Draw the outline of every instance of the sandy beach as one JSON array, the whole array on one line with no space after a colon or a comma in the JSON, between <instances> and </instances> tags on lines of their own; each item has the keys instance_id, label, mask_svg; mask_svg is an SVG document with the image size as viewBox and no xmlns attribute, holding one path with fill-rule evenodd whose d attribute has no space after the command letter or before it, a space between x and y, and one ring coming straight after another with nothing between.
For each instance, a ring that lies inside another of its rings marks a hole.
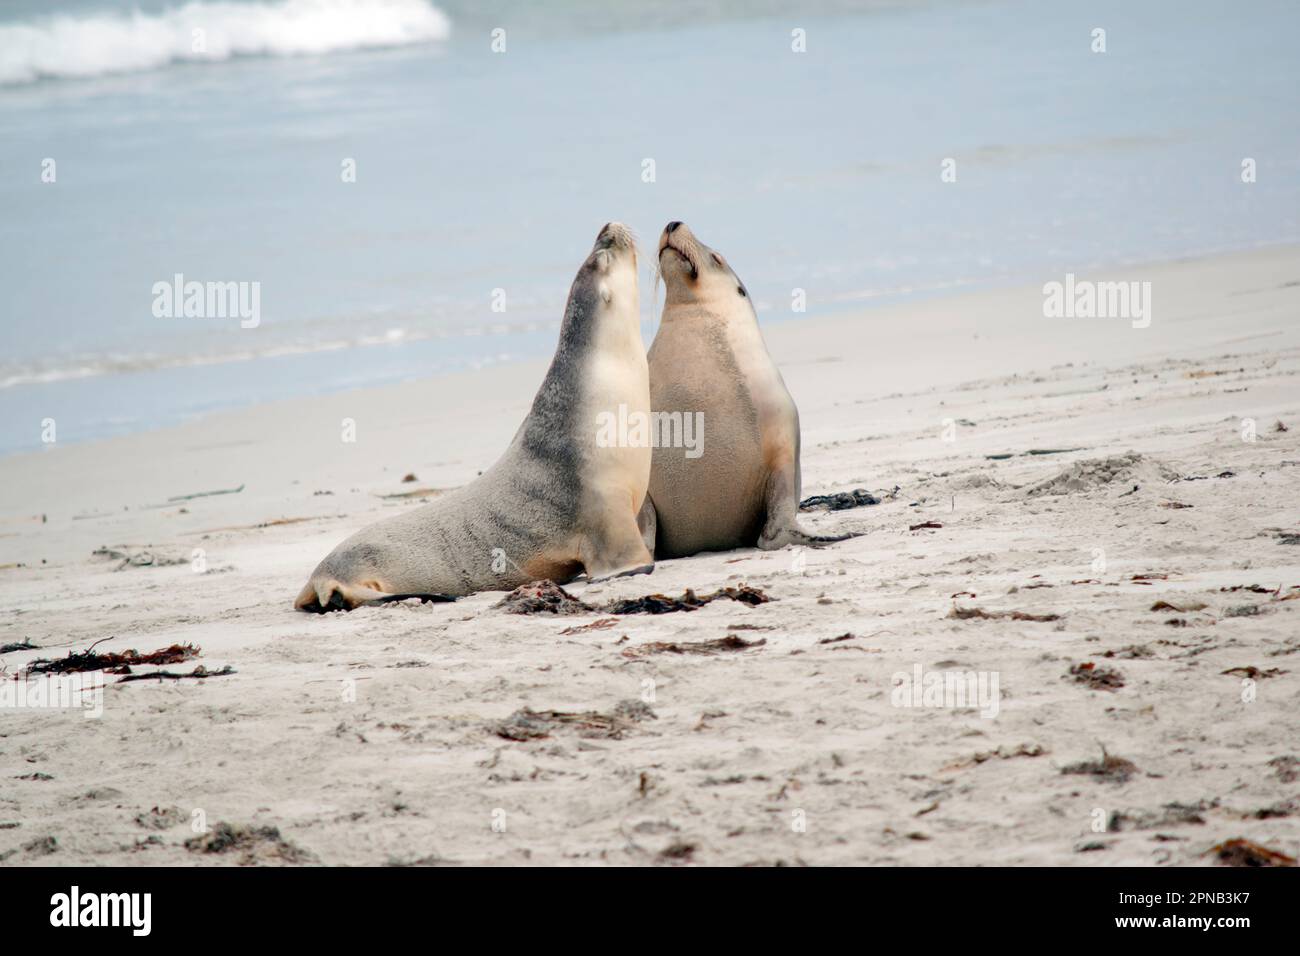
<instances>
[{"instance_id":1,"label":"sandy beach","mask_svg":"<svg viewBox=\"0 0 1300 956\"><path fill-rule=\"evenodd\" d=\"M880 503L803 515L810 527L866 533L822 550L735 551L659 563L653 574L567 589L585 603L749 585L770 600L753 605L723 597L695 610L660 614L510 614L491 592L443 605L411 602L318 616L294 612L291 602L317 561L353 530L470 480L495 460L523 418L546 364L534 362L222 413L178 427L0 459L0 644L8 677L38 659L194 644L198 657L130 669L215 676L106 683L100 718L69 709L0 708L0 857L5 865L100 864L1215 865L1214 847L1236 837L1300 857L1300 247L1277 247L1087 276L1151 283L1152 320L1044 318L1042 284L919 300L867 313L785 322L769 304L759 319L802 417L804 496L867 489ZM971 706L898 706L895 674L995 674L996 716ZM356 442L341 441L343 419L355 421Z\"/></svg>"}]
</instances>

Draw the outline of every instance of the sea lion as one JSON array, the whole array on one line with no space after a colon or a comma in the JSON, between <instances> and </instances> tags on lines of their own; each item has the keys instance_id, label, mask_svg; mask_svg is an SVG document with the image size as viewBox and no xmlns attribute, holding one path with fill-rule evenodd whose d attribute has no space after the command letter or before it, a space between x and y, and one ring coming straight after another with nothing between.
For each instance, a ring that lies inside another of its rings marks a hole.
<instances>
[{"instance_id":1,"label":"sea lion","mask_svg":"<svg viewBox=\"0 0 1300 956\"><path fill-rule=\"evenodd\" d=\"M654 521L641 524L653 526L655 558L682 557L700 552L752 547L775 550L789 544L820 545L855 536L818 536L801 529L796 521L801 489L799 414L765 345L747 289L722 256L698 240L684 223L671 221L659 240L659 264L666 291L661 325L649 351L651 407L657 419L694 416L703 426L700 446L690 455L659 436L654 449L649 495Z\"/></svg>"},{"instance_id":2,"label":"sea lion","mask_svg":"<svg viewBox=\"0 0 1300 956\"><path fill-rule=\"evenodd\" d=\"M445 600L483 590L507 590L540 578L566 582L584 570L590 580L653 570L653 561L636 522L646 494L651 462L651 447L597 441L602 415L649 411L648 368L640 327L636 244L628 228L613 221L601 230L570 291L556 353L528 414L502 458L473 482L414 510L378 522L349 537L320 562L294 603L299 610L321 612L412 597Z\"/></svg>"}]
</instances>

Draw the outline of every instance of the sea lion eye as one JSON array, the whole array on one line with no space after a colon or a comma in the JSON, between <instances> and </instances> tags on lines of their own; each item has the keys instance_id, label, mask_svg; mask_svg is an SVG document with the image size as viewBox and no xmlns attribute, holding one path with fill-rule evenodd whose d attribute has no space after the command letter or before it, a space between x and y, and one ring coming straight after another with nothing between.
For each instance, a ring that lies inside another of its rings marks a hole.
<instances>
[{"instance_id":1,"label":"sea lion eye","mask_svg":"<svg viewBox=\"0 0 1300 956\"><path fill-rule=\"evenodd\" d=\"M738 293L743 297L747 297L747 292L743 286L738 286Z\"/></svg>"}]
</instances>

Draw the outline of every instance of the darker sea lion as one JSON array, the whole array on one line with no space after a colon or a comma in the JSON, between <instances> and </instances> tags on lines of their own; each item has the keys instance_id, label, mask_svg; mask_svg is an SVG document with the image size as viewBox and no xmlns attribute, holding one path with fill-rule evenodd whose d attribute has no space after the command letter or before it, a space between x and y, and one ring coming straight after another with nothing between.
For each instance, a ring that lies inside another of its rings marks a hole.
<instances>
[{"instance_id":1,"label":"darker sea lion","mask_svg":"<svg viewBox=\"0 0 1300 956\"><path fill-rule=\"evenodd\" d=\"M647 492L652 449L597 442L601 416L649 410L647 359L640 333L636 246L629 229L616 222L604 226L571 287L554 359L524 421L504 455L475 481L412 511L379 521L348 538L320 562L294 603L297 609L319 612L416 596L437 600L488 590L510 589L540 578L566 582L584 570L591 580L653 570L653 561L636 523Z\"/></svg>"}]
</instances>

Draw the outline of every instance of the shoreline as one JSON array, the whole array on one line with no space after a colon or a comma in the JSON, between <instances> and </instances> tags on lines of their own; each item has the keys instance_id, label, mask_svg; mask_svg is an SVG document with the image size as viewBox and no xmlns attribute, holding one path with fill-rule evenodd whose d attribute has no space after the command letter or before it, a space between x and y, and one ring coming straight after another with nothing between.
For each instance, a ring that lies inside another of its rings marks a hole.
<instances>
[{"instance_id":1,"label":"shoreline","mask_svg":"<svg viewBox=\"0 0 1300 956\"><path fill-rule=\"evenodd\" d=\"M1037 287L1025 277L1017 279L958 280L920 288L907 288L879 293L878 300L858 299L824 307L812 316L797 316L763 307L758 310L764 333L791 325L808 326L886 316L891 312L951 301L956 304L966 297L1012 295ZM329 387L323 392L222 407L173 423L73 442L77 446L131 438L178 428L198 428L218 416L254 413L258 409L296 401L310 401L329 396L389 389L456 376L475 376L490 368L522 369L549 362L549 357L511 357L502 361L489 357L468 360L470 367L444 371L425 378L364 385ZM139 369L82 376L71 375L48 382L27 382L15 387L26 388L128 374L163 372L183 373L186 368L200 369L216 365L244 365L282 358L307 358L314 354L350 353L365 348L404 348L403 343L392 344L376 340L339 349L333 344L316 348L277 346L265 355L189 361L181 359ZM1300 260L1300 243L1292 240L1262 242L1251 248L1191 254L1170 259L1157 259L1100 267L1088 266L1078 277L1096 276L1098 280L1146 271L1164 271L1171 267L1271 254L1292 254ZM459 334L431 333L410 337L410 343L422 346L444 341L483 336L465 331ZM523 322L519 328L525 334L540 330L550 342L559 327L559 319L549 322L534 319ZM46 454L49 450L37 447L0 453L0 464L23 456ZM657 314L641 321L647 348L658 324ZM1055 273L1043 281L1060 279Z\"/></svg>"}]
</instances>

